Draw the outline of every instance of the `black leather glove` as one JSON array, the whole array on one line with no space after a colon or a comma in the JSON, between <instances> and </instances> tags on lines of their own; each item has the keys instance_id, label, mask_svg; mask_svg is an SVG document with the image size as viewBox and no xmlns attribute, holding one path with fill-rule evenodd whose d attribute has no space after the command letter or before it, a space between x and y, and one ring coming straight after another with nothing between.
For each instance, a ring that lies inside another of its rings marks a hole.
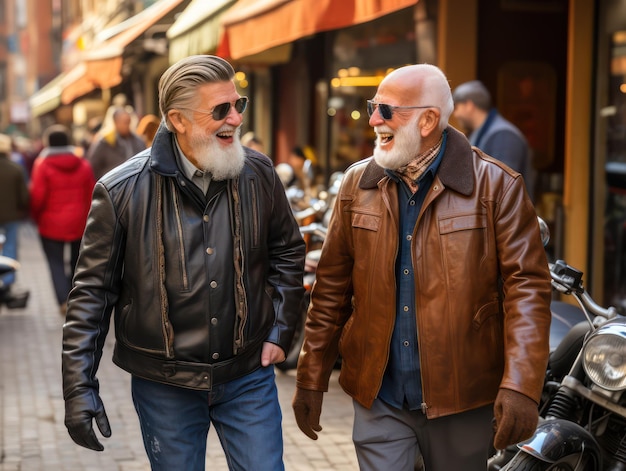
<instances>
[{"instance_id":1,"label":"black leather glove","mask_svg":"<svg viewBox=\"0 0 626 471\"><path fill-rule=\"evenodd\" d=\"M322 428L319 423L320 419L323 397L323 392L297 388L292 403L293 408L297 424L301 431L311 439L316 440L319 436L314 432L320 432Z\"/></svg>"},{"instance_id":2,"label":"black leather glove","mask_svg":"<svg viewBox=\"0 0 626 471\"><path fill-rule=\"evenodd\" d=\"M107 438L111 436L111 431L108 419L101 399L97 391L93 390L88 390L87 392L70 398L65 401L65 425L68 430L70 436L75 443L86 448L98 451L103 451L104 447L98 440L92 426L92 420L95 419L99 429L103 436Z\"/></svg>"},{"instance_id":3,"label":"black leather glove","mask_svg":"<svg viewBox=\"0 0 626 471\"><path fill-rule=\"evenodd\" d=\"M538 423L538 404L528 397L522 394L512 390L501 388L498 393L494 406L495 428L494 447L500 450L531 437L535 431Z\"/></svg>"}]
</instances>

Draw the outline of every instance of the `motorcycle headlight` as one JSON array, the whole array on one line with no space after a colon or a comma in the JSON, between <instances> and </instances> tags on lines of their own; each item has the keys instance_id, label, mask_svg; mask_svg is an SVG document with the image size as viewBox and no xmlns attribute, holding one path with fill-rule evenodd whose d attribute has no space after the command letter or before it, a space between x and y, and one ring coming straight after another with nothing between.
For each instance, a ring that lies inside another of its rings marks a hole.
<instances>
[{"instance_id":1,"label":"motorcycle headlight","mask_svg":"<svg viewBox=\"0 0 626 471\"><path fill-rule=\"evenodd\" d=\"M605 324L590 336L583 348L583 367L589 378L597 385L607 390L616 391L626 389L626 325L622 322Z\"/></svg>"}]
</instances>

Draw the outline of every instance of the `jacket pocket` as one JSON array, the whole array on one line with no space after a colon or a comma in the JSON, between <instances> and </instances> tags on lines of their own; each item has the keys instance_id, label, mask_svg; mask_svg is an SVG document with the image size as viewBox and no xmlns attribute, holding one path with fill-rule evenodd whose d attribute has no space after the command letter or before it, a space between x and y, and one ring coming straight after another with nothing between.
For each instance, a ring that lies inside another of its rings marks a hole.
<instances>
[{"instance_id":1,"label":"jacket pocket","mask_svg":"<svg viewBox=\"0 0 626 471\"><path fill-rule=\"evenodd\" d=\"M438 222L442 253L449 282L466 279L467 273L474 273L481 270L488 251L487 234L487 218L485 214L470 214L458 215L451 217L441 218Z\"/></svg>"},{"instance_id":2,"label":"jacket pocket","mask_svg":"<svg viewBox=\"0 0 626 471\"><path fill-rule=\"evenodd\" d=\"M474 316L472 321L472 325L475 330L479 330L482 325L489 319L500 314L500 303L498 299L494 299L493 301L489 302L481 307Z\"/></svg>"},{"instance_id":3,"label":"jacket pocket","mask_svg":"<svg viewBox=\"0 0 626 471\"><path fill-rule=\"evenodd\" d=\"M477 229L484 229L487 225L487 218L485 214L468 214L443 218L439 219L439 230L440 234L451 234L456 232Z\"/></svg>"},{"instance_id":4,"label":"jacket pocket","mask_svg":"<svg viewBox=\"0 0 626 471\"><path fill-rule=\"evenodd\" d=\"M259 182L252 177L249 182L250 196L251 224L251 236L252 248L257 249L260 245L260 237L259 230L260 224L259 193L258 188Z\"/></svg>"},{"instance_id":5,"label":"jacket pocket","mask_svg":"<svg viewBox=\"0 0 626 471\"><path fill-rule=\"evenodd\" d=\"M376 215L365 213L353 213L352 220L352 227L357 228L364 229L372 231L378 231L380 227L381 222L381 218Z\"/></svg>"},{"instance_id":6,"label":"jacket pocket","mask_svg":"<svg viewBox=\"0 0 626 471\"><path fill-rule=\"evenodd\" d=\"M483 368L487 371L500 371L502 367L504 346L504 321L499 300L496 298L480 307L472 319L472 329L476 333L474 346L476 352L483 352L477 357L482 358L482 366L476 365L474 371L479 371L479 368Z\"/></svg>"}]
</instances>

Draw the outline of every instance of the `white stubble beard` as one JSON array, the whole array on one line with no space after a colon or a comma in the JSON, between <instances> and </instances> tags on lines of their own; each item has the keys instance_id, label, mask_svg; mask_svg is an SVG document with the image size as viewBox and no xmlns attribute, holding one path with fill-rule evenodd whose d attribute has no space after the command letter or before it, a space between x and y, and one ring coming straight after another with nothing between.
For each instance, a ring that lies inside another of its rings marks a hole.
<instances>
[{"instance_id":1,"label":"white stubble beard","mask_svg":"<svg viewBox=\"0 0 626 471\"><path fill-rule=\"evenodd\" d=\"M233 136L233 143L225 147L218 142L219 138L214 135L210 135L204 134L200 128L194 127L190 135L189 143L196 161L201 170L211 173L212 180L220 181L234 178L238 176L243 168L245 160L245 155L243 147L240 141L240 128L237 128ZM223 127L219 132L231 131L233 127Z\"/></svg>"},{"instance_id":2,"label":"white stubble beard","mask_svg":"<svg viewBox=\"0 0 626 471\"><path fill-rule=\"evenodd\" d=\"M373 157L377 164L386 169L396 170L406 165L414 159L420 152L422 138L417 124L422 113L418 113L413 119L395 131L393 139L393 146L390 151L380 147L380 133L391 132L386 126L376 127L375 130L377 134L376 143L373 153Z\"/></svg>"}]
</instances>

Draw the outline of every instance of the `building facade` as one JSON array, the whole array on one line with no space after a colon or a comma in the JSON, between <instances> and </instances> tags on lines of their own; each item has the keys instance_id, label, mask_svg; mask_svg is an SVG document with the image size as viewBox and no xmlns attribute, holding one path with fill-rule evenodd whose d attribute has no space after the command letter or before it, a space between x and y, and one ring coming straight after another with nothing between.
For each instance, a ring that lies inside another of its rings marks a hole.
<instances>
[{"instance_id":1,"label":"building facade","mask_svg":"<svg viewBox=\"0 0 626 471\"><path fill-rule=\"evenodd\" d=\"M553 238L548 250L551 258L562 258L585 273L585 282L596 299L621 306L626 296L624 225L626 218L626 159L623 155L626 13L620 0L248 0L190 1L160 0L149 2L50 0L52 23L60 16L64 40L57 78L44 85L48 72L38 71L30 82L41 88L30 92L30 114L26 126L65 120L78 130L92 114L99 113L117 93L125 93L139 114L156 113L156 84L161 72L171 63L188 54L213 53L226 57L236 66L239 91L251 98L244 131L252 130L263 139L268 153L277 163L285 160L294 145L313 147L321 179L372 153L373 135L367 123L365 100L372 97L380 80L391 69L414 62L434 63L445 71L453 87L467 80L480 79L488 86L501 113L520 127L533 147L537 212L549 222ZM4 64L7 84L21 73L9 58L12 50L0 48L0 81ZM11 98L0 94L0 110L6 118ZM7 2L6 15L19 15L7 7L18 0ZM57 32L59 26L55 23L45 27ZM19 86L2 87L1 94ZM11 36L12 28L0 33Z\"/></svg>"}]
</instances>

